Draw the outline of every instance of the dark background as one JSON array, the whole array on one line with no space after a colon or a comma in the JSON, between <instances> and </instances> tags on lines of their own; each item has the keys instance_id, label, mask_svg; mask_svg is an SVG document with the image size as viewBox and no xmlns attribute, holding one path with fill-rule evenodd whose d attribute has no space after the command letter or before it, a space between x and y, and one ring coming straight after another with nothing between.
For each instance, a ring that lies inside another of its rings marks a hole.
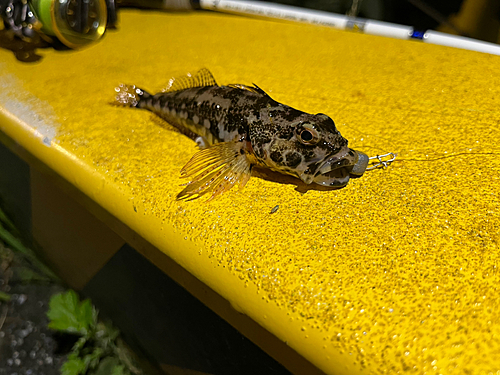
<instances>
[{"instance_id":1,"label":"dark background","mask_svg":"<svg viewBox=\"0 0 500 375\"><path fill-rule=\"evenodd\" d=\"M402 25L411 26L418 31L435 30L497 43L499 42L500 1L496 0L485 1L467 0L358 0L358 8L357 17L388 22ZM331 12L341 14L347 14L350 10L354 0L275 0L271 2ZM453 16L459 14L462 6L467 3L468 7L464 7L464 11L460 20ZM437 29L441 25L447 25L446 29ZM463 17L464 13L468 16Z\"/></svg>"}]
</instances>

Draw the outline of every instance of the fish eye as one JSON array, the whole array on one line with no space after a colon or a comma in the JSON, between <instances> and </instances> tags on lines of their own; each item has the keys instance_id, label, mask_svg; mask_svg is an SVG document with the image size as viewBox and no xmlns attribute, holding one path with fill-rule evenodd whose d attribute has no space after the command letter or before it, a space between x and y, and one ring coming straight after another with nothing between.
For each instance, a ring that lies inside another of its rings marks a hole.
<instances>
[{"instance_id":1,"label":"fish eye","mask_svg":"<svg viewBox=\"0 0 500 375\"><path fill-rule=\"evenodd\" d=\"M299 124L296 129L296 131L299 141L304 144L308 145L312 145L316 144L319 140L319 135L317 131L312 124L308 123L302 123L304 124Z\"/></svg>"},{"instance_id":2,"label":"fish eye","mask_svg":"<svg viewBox=\"0 0 500 375\"><path fill-rule=\"evenodd\" d=\"M313 138L313 136L311 132L307 130L304 130L300 135L302 140L307 142L312 140Z\"/></svg>"}]
</instances>

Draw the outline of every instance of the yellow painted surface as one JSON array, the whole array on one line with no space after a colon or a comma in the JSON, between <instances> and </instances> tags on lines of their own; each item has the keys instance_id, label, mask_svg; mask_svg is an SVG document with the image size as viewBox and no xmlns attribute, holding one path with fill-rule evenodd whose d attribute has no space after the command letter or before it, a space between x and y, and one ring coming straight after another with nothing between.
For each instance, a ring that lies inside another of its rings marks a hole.
<instances>
[{"instance_id":1,"label":"yellow painted surface","mask_svg":"<svg viewBox=\"0 0 500 375\"><path fill-rule=\"evenodd\" d=\"M216 14L168 14L122 11L119 30L108 33L99 44L79 52L44 50L39 64L19 63L9 51L0 50L0 129L18 142L233 304L329 374L370 374L406 372L421 374L500 374L500 219L499 214L500 164L500 57L419 43L345 32L311 25L283 23ZM110 106L115 85L123 81L154 91L165 85L171 76L195 71L202 67L211 69L219 83L256 83L279 101L306 111L330 114L352 147L370 154L397 151L399 160L386 170L372 171L340 191L296 193L293 186L254 177L243 191L233 190L212 203L174 201L180 189L179 170L196 150L193 142L154 120L148 112ZM276 205L281 206L275 214L269 213Z\"/></svg>"}]
</instances>

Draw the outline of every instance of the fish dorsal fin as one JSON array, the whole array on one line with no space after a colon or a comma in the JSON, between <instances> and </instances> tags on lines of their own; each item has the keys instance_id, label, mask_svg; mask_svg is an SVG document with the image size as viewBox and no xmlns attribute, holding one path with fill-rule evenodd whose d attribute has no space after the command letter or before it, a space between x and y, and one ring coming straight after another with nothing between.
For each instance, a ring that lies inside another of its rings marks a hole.
<instances>
[{"instance_id":1,"label":"fish dorsal fin","mask_svg":"<svg viewBox=\"0 0 500 375\"><path fill-rule=\"evenodd\" d=\"M211 72L208 69L204 68L193 74L189 73L185 76L178 77L169 79L168 86L161 91L165 92L171 92L178 91L190 88L212 86L218 86Z\"/></svg>"},{"instance_id":2,"label":"fish dorsal fin","mask_svg":"<svg viewBox=\"0 0 500 375\"><path fill-rule=\"evenodd\" d=\"M183 199L190 200L198 198L208 193L212 193L208 201L232 188L235 184L239 183L240 188L243 188L249 179L251 174L251 164L245 152L246 145L246 141L242 140L218 143L198 151L184 167L181 171L181 176L187 178L191 179L183 190L177 195L177 199Z\"/></svg>"},{"instance_id":3,"label":"fish dorsal fin","mask_svg":"<svg viewBox=\"0 0 500 375\"><path fill-rule=\"evenodd\" d=\"M249 86L241 84L229 84L228 87L235 88L252 92L260 94L264 96L270 97L267 93L255 84L252 85L254 86Z\"/></svg>"}]
</instances>

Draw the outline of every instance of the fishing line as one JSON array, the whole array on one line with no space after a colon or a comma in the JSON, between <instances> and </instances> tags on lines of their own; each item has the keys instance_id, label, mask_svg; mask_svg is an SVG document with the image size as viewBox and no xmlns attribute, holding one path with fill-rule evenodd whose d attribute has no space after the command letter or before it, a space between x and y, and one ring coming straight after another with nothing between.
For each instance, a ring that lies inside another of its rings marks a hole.
<instances>
[{"instance_id":1,"label":"fishing line","mask_svg":"<svg viewBox=\"0 0 500 375\"><path fill-rule=\"evenodd\" d=\"M424 162L429 162L452 158L462 156L495 156L500 155L500 152L478 152L472 153L462 152L448 155L444 155L439 157L429 158L425 159L409 158L400 159L396 160L398 154L393 152L383 154L369 157L369 164L365 171L368 171L378 169L384 169L391 165L394 161L401 162L405 161Z\"/></svg>"},{"instance_id":2,"label":"fishing line","mask_svg":"<svg viewBox=\"0 0 500 375\"><path fill-rule=\"evenodd\" d=\"M450 158L464 156L493 156L500 155L500 151L480 152L472 152L472 149L469 149L469 152L461 152L451 153L447 155L437 156L430 158L421 159L417 158L401 158L399 157L401 153L392 152L376 154L377 155L369 157L369 163L366 169L368 171L379 169L385 169L390 166L394 162L404 162L408 161L413 162L428 162L437 161ZM368 136L381 140L390 145L396 147L390 138L386 138L374 133L362 132L354 126L350 125L348 127L361 135L361 141ZM360 145L355 147L362 150L366 149L377 150L381 150L381 147L379 147L368 145Z\"/></svg>"}]
</instances>

